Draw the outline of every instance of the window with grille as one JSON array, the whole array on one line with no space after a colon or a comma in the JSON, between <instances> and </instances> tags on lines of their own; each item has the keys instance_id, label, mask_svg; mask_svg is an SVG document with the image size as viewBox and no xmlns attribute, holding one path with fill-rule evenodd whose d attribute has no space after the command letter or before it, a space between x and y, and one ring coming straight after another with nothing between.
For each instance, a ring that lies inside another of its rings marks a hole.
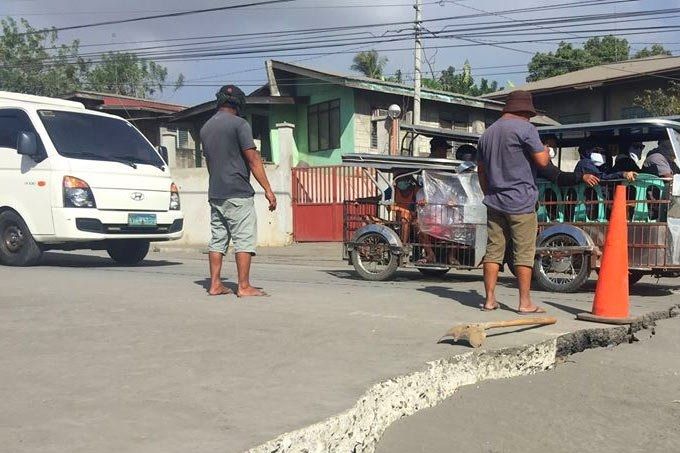
<instances>
[{"instance_id":1,"label":"window with grille","mask_svg":"<svg viewBox=\"0 0 680 453\"><path fill-rule=\"evenodd\" d=\"M340 148L340 99L308 106L308 130L309 152L325 151Z\"/></svg>"},{"instance_id":2,"label":"window with grille","mask_svg":"<svg viewBox=\"0 0 680 453\"><path fill-rule=\"evenodd\" d=\"M371 148L376 149L378 148L378 122L376 121L371 121L371 129L370 144Z\"/></svg>"},{"instance_id":3,"label":"window with grille","mask_svg":"<svg viewBox=\"0 0 680 453\"><path fill-rule=\"evenodd\" d=\"M189 143L189 132L186 130L178 130L177 140L178 144L178 148L183 149L188 149L190 148Z\"/></svg>"}]
</instances>

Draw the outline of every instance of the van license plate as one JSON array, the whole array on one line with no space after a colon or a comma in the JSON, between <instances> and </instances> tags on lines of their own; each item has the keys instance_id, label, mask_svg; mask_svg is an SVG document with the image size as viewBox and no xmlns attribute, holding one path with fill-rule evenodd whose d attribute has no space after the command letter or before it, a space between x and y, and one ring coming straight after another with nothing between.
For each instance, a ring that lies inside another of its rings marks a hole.
<instances>
[{"instance_id":1,"label":"van license plate","mask_svg":"<svg viewBox=\"0 0 680 453\"><path fill-rule=\"evenodd\" d=\"M157 226L157 219L156 214L129 214L128 221L128 225L137 227L142 226Z\"/></svg>"}]
</instances>

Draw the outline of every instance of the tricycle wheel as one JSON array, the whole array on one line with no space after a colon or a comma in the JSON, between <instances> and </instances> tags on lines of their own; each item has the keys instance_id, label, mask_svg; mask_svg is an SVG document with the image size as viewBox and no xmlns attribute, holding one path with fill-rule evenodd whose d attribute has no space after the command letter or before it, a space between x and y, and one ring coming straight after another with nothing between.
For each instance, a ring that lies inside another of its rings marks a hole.
<instances>
[{"instance_id":1,"label":"tricycle wheel","mask_svg":"<svg viewBox=\"0 0 680 453\"><path fill-rule=\"evenodd\" d=\"M557 253L536 257L534 268L534 278L539 287L546 291L565 293L576 292L587 282L591 271L589 255L585 253L562 255ZM539 246L555 248L566 247L575 247L581 245L572 236L565 234L558 234L545 238Z\"/></svg>"},{"instance_id":2,"label":"tricycle wheel","mask_svg":"<svg viewBox=\"0 0 680 453\"><path fill-rule=\"evenodd\" d=\"M450 270L450 268L435 268L423 267L419 267L418 270L422 275L429 277L442 277L447 274Z\"/></svg>"},{"instance_id":3,"label":"tricycle wheel","mask_svg":"<svg viewBox=\"0 0 680 453\"><path fill-rule=\"evenodd\" d=\"M352 262L354 267L357 272L363 279L371 281L382 281L390 279L395 273L399 264L399 257L392 252L388 239L380 233L367 233L358 239L351 253Z\"/></svg>"},{"instance_id":4,"label":"tricycle wheel","mask_svg":"<svg viewBox=\"0 0 680 453\"><path fill-rule=\"evenodd\" d=\"M640 281L641 278L645 275L643 272L634 270L629 270L629 274L628 278L629 282L629 286L633 286L635 284Z\"/></svg>"}]
</instances>

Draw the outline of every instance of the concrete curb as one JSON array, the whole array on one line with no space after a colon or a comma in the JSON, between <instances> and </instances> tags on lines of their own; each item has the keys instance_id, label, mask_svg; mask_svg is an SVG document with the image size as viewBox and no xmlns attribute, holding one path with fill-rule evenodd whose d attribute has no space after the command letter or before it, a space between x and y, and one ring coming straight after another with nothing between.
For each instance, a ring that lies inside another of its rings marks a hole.
<instances>
[{"instance_id":1,"label":"concrete curb","mask_svg":"<svg viewBox=\"0 0 680 453\"><path fill-rule=\"evenodd\" d=\"M488 380L501 379L533 374L552 368L558 361L572 354L599 347L609 347L634 341L636 332L654 327L657 320L680 316L680 304L669 309L644 315L632 325L624 326L584 329L542 342L507 349L474 351L428 363L425 369L376 384L365 393L351 409L321 422L280 436L264 444L249 450L248 453L275 453L354 452L373 453L384 431L398 419L412 415L423 409L435 406L455 393L458 388Z\"/></svg>"}]
</instances>

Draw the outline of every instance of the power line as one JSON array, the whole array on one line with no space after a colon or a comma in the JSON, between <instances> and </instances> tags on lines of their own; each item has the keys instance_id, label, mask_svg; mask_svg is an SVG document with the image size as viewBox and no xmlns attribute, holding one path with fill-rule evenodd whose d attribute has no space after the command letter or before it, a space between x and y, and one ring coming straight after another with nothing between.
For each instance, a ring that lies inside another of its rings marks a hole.
<instances>
[{"instance_id":1,"label":"power line","mask_svg":"<svg viewBox=\"0 0 680 453\"><path fill-rule=\"evenodd\" d=\"M617 15L604 15L600 14L592 15L570 16L559 19L536 20L528 25L514 21L493 23L483 28L478 24L464 24L454 33L433 32L425 39L446 39L496 35L501 36L506 35L511 32L518 35L521 30L531 30L537 26L547 24L553 25L572 24L579 22L585 22L581 26L611 23L621 23L625 22L624 18L628 17L635 21L654 20L660 18L655 16L667 17L671 13L680 12L680 8L672 9L621 13ZM283 52L306 49L339 47L359 44L373 44L394 42L411 39L412 34L401 34L398 30L388 34L384 34L382 38L357 42L356 39L344 38L340 35L331 36L331 39L323 39L305 38L292 41L262 42L252 42L238 46L228 45L229 52L218 55L239 55L241 49L247 49L249 53L260 53ZM167 46L119 49L126 52L136 52L138 56L145 58L153 58L171 61L173 57L187 58L192 57L208 57L226 48L223 47L197 47L207 43L196 43L195 47L169 51ZM80 57L101 57L104 53L82 53ZM645 28L649 30L659 31L673 26L663 26L654 28ZM607 20L596 22L592 21L603 18ZM580 34L591 30L579 30ZM179 46L184 48L189 44Z\"/></svg>"},{"instance_id":2,"label":"power line","mask_svg":"<svg viewBox=\"0 0 680 453\"><path fill-rule=\"evenodd\" d=\"M53 28L48 31L54 32L79 29L90 28L108 25L112 25L137 22L152 20L163 18L171 18L198 14L237 9L273 4L293 2L297 0L264 0L264 1L218 7L177 12L138 17L125 19L98 22L94 23ZM45 31L40 31L22 33L23 35L41 33Z\"/></svg>"},{"instance_id":3,"label":"power line","mask_svg":"<svg viewBox=\"0 0 680 453\"><path fill-rule=\"evenodd\" d=\"M367 29L412 24L411 20L410 21L390 22L344 26L298 29L287 29L275 31L270 30L257 32L196 36L192 37L159 39L113 43L80 44L80 48L91 47L103 47L123 44L144 44L158 42L172 42L221 38L233 39L247 37L281 36L288 35L296 36L302 34L324 33L333 31ZM517 14L531 12L542 12L556 9L577 8L612 4L636 2L641 0L581 0L581 1L553 4L534 7L504 10L497 12L505 14ZM471 15L454 16L425 20L422 22L468 19L486 16L490 14L469 14ZM57 46L49 49L58 49Z\"/></svg>"}]
</instances>

